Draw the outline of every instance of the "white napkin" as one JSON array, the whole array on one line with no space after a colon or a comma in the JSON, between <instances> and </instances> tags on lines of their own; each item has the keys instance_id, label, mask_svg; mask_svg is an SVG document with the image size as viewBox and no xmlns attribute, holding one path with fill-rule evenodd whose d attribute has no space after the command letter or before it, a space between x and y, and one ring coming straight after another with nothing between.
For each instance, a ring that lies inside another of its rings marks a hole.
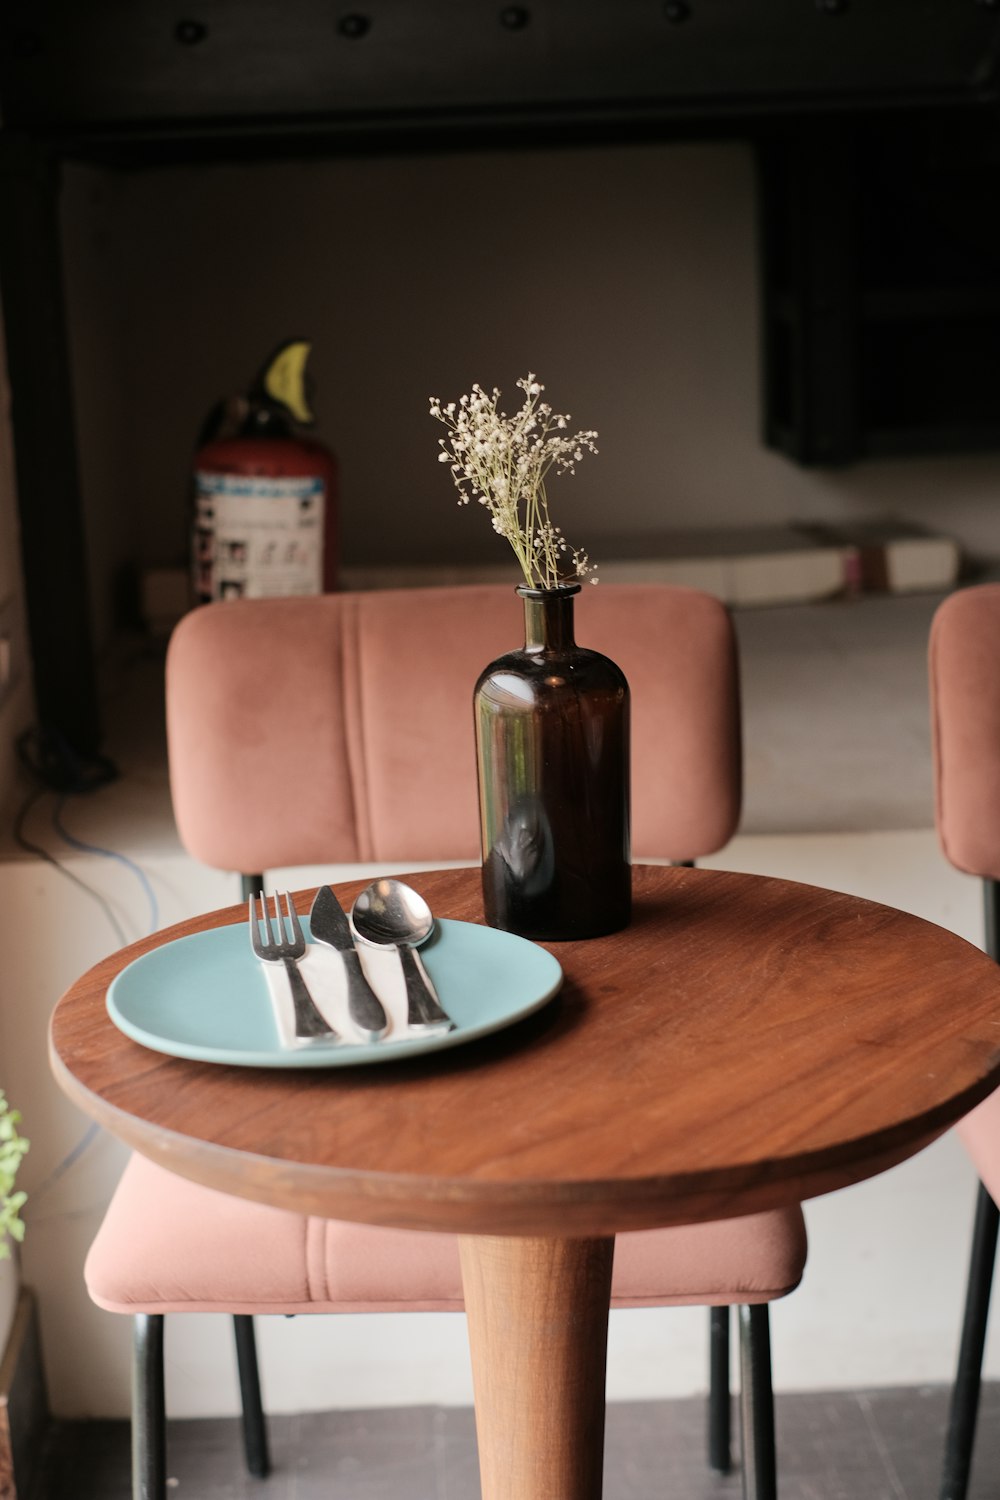
<instances>
[{"instance_id":1,"label":"white napkin","mask_svg":"<svg viewBox=\"0 0 1000 1500\"><path fill-rule=\"evenodd\" d=\"M341 955L328 945L309 943L298 967L317 1008L346 1044L363 1044L367 1041L353 1024L348 1009L346 976ZM408 1028L406 986L398 952L395 948L367 947L359 943L357 949L365 976L386 1010L390 1026L382 1040L399 1041L409 1035L427 1035ZM281 1046L292 1048L300 1045L295 1036L294 1013L288 980L283 964L265 963L264 968Z\"/></svg>"}]
</instances>

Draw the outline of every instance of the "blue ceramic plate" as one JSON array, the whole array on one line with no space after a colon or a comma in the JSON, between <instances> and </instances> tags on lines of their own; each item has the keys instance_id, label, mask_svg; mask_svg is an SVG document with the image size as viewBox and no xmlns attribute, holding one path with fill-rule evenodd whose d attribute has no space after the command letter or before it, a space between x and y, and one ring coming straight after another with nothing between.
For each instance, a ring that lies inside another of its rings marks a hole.
<instances>
[{"instance_id":1,"label":"blue ceramic plate","mask_svg":"<svg viewBox=\"0 0 1000 1500\"><path fill-rule=\"evenodd\" d=\"M156 1051L195 1060L245 1066L308 1068L353 1066L394 1060L460 1045L510 1025L540 1008L557 992L563 979L559 962L545 950L520 937L488 927L439 919L433 936L419 951L443 1006L456 1024L452 1032L365 1044L290 1049L280 1045L264 970L251 952L246 921L177 939L136 959L116 977L107 994L107 1008L112 1021L130 1038Z\"/></svg>"}]
</instances>

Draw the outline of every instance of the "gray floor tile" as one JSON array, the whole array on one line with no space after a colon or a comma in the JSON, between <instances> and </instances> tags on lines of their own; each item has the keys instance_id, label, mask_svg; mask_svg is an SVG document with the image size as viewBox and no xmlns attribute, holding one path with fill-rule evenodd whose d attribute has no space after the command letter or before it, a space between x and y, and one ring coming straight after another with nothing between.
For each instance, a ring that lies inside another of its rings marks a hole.
<instances>
[{"instance_id":1,"label":"gray floor tile","mask_svg":"<svg viewBox=\"0 0 1000 1500\"><path fill-rule=\"evenodd\" d=\"M741 1500L741 1478L737 1467L728 1475L714 1474L708 1467L706 1453L706 1402L696 1401L617 1403L607 1409L604 1482L606 1500L651 1500L655 1497L683 1497L687 1500ZM734 1451L734 1463L738 1464L738 1451Z\"/></svg>"},{"instance_id":2,"label":"gray floor tile","mask_svg":"<svg viewBox=\"0 0 1000 1500\"><path fill-rule=\"evenodd\" d=\"M895 1494L921 1500L936 1500L941 1474L948 1393L940 1388L918 1388L910 1391L887 1391L864 1393L857 1398L869 1421L888 1470L896 1480ZM989 1421L984 1403L984 1430Z\"/></svg>"},{"instance_id":3,"label":"gray floor tile","mask_svg":"<svg viewBox=\"0 0 1000 1500\"><path fill-rule=\"evenodd\" d=\"M438 1480L440 1500L480 1500L481 1495L474 1415L470 1409L454 1408L440 1408L437 1413L438 1455Z\"/></svg>"},{"instance_id":4,"label":"gray floor tile","mask_svg":"<svg viewBox=\"0 0 1000 1500\"><path fill-rule=\"evenodd\" d=\"M949 1392L938 1387L868 1393L871 1414L899 1479L901 1492L910 1500L938 1500ZM982 1389L968 1500L995 1500L1000 1488L1000 1384L988 1383Z\"/></svg>"},{"instance_id":5,"label":"gray floor tile","mask_svg":"<svg viewBox=\"0 0 1000 1500\"><path fill-rule=\"evenodd\" d=\"M289 1491L290 1500L384 1500L439 1500L440 1491L435 1408L417 1408L391 1412L338 1412L299 1418L293 1457L294 1486Z\"/></svg>"},{"instance_id":6,"label":"gray floor tile","mask_svg":"<svg viewBox=\"0 0 1000 1500\"><path fill-rule=\"evenodd\" d=\"M814 1394L785 1396L776 1403L778 1463L782 1495L801 1500L902 1500L895 1472L887 1461L881 1437L870 1418L868 1406L858 1397L846 1392L833 1395Z\"/></svg>"},{"instance_id":7,"label":"gray floor tile","mask_svg":"<svg viewBox=\"0 0 1000 1500\"><path fill-rule=\"evenodd\" d=\"M180 1500L481 1500L473 1414L468 1410L426 1407L397 1411L340 1412L271 1417L269 1427L274 1473L264 1482L248 1477L243 1466L239 1424L228 1420L171 1422L169 1432L170 1497ZM943 1387L778 1395L776 1408L780 1500L937 1500L948 1393ZM668 1495L690 1500L741 1500L739 1467L726 1477L710 1472L705 1457L705 1400L682 1401L614 1404L608 1410L605 1471L605 1500L659 1500ZM55 1423L47 1442L44 1487L28 1500L129 1500L129 1437L127 1423ZM995 1500L1000 1469L1000 1384L984 1387L970 1500ZM734 1417L734 1447L738 1442L738 1425Z\"/></svg>"}]
</instances>

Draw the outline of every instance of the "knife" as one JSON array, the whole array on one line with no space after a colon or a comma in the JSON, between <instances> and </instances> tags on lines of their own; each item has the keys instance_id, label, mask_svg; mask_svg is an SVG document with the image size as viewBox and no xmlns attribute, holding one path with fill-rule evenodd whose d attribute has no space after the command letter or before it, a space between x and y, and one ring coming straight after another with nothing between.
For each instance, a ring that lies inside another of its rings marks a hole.
<instances>
[{"instance_id":1,"label":"knife","mask_svg":"<svg viewBox=\"0 0 1000 1500\"><path fill-rule=\"evenodd\" d=\"M310 928L313 939L337 950L341 957L347 982L349 1014L366 1041L378 1041L388 1031L388 1018L385 1010L364 974L348 920L333 890L328 886L321 886L317 891L310 913Z\"/></svg>"}]
</instances>

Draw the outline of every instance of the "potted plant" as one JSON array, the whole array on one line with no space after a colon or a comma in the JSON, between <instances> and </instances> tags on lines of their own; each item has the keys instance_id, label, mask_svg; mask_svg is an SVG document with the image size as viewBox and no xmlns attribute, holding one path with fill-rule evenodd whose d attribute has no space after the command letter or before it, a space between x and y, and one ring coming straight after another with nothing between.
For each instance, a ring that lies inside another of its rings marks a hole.
<instances>
[{"instance_id":1,"label":"potted plant","mask_svg":"<svg viewBox=\"0 0 1000 1500\"><path fill-rule=\"evenodd\" d=\"M19 1213L28 1195L23 1191L15 1191L15 1180L23 1157L29 1148L29 1141L19 1135L17 1127L21 1119L20 1113L9 1107L4 1092L0 1089L0 1260L10 1258L10 1240L21 1241L24 1236L24 1225Z\"/></svg>"}]
</instances>

